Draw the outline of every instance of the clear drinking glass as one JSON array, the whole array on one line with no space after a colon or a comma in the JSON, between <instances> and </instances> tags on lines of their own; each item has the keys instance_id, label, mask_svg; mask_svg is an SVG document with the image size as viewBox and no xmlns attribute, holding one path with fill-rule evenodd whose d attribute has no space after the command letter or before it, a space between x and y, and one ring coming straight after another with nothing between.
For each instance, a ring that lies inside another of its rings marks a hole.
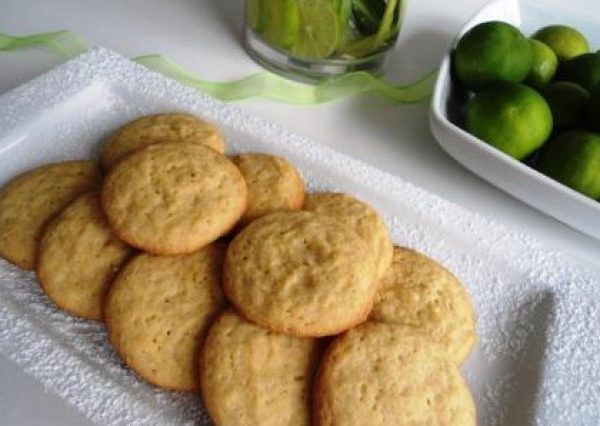
<instances>
[{"instance_id":1,"label":"clear drinking glass","mask_svg":"<svg viewBox=\"0 0 600 426\"><path fill-rule=\"evenodd\" d=\"M252 57L267 68L296 79L312 81L358 70L378 71L384 63L386 55L395 43L402 23L405 0L246 0L244 43L247 51Z\"/></svg>"}]
</instances>

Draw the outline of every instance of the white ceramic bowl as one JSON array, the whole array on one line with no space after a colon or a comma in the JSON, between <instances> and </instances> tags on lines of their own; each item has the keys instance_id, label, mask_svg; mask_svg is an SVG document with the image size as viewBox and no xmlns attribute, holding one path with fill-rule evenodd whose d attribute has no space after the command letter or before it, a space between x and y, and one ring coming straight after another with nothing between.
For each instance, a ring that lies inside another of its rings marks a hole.
<instances>
[{"instance_id":1,"label":"white ceramic bowl","mask_svg":"<svg viewBox=\"0 0 600 426\"><path fill-rule=\"evenodd\" d=\"M455 124L456 111L461 104L461 90L453 83L450 74L450 50L443 59L434 91L430 116L430 126L435 137L443 149L457 161L474 173L515 197L572 227L600 240L600 202L591 199L523 164L468 133ZM584 33L594 49L600 48L600 22L591 20L588 16L600 16L600 12L595 15L589 7L600 10L599 4L585 1L567 10L559 5L538 1L498 0L487 5L472 17L459 33L453 45L470 28L480 23L493 20L505 21L519 27L527 36L543 26L560 23L574 26Z\"/></svg>"}]
</instances>

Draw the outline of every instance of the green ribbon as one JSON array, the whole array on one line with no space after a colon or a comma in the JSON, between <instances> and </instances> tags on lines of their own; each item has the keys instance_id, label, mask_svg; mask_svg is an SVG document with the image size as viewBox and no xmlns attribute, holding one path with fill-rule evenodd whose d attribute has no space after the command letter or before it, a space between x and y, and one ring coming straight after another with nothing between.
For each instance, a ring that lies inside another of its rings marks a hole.
<instances>
[{"instance_id":1,"label":"green ribbon","mask_svg":"<svg viewBox=\"0 0 600 426\"><path fill-rule=\"evenodd\" d=\"M368 94L378 96L393 102L406 104L422 102L430 98L437 71L432 71L417 81L406 85L394 85L372 74L362 71L352 72L311 85L289 80L267 71L256 73L241 79L227 82L212 82L204 80L162 55L144 55L132 60L176 80L186 85L225 101L230 101L258 97L294 104L314 105L357 94ZM84 39L71 31L57 31L57 32L33 34L21 37L0 33L0 51L12 51L38 45L46 48L64 59L72 58L86 51L88 46Z\"/></svg>"},{"instance_id":2,"label":"green ribbon","mask_svg":"<svg viewBox=\"0 0 600 426\"><path fill-rule=\"evenodd\" d=\"M55 32L34 34L20 37L8 35L0 32L0 51L12 51L38 45L42 45L47 49L65 60L72 58L86 51L88 48L87 42L77 34L65 30Z\"/></svg>"}]
</instances>

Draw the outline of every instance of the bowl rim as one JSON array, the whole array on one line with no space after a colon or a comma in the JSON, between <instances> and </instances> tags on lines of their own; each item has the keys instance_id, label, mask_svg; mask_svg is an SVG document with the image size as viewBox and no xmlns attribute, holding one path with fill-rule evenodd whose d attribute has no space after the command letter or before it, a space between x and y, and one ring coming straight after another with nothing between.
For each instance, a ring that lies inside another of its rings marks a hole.
<instances>
[{"instance_id":1,"label":"bowl rim","mask_svg":"<svg viewBox=\"0 0 600 426\"><path fill-rule=\"evenodd\" d=\"M577 191L547 176L535 169L517 160L464 130L451 121L443 111L444 95L444 89L447 84L453 84L450 72L451 55L460 36L475 24L479 17L481 15L497 5L515 3L516 6L529 2L521 0L495 0L486 4L470 17L461 28L443 57L435 84L430 109L430 119L432 130L435 124L453 133L469 146L482 152L500 162L504 165L540 184L548 186L555 190L596 211L600 214L600 202ZM513 197L521 200L541 211L554 217L553 215L523 199L513 194L486 177L485 174L481 175L472 169L468 165L457 159L446 149L445 144L440 142L436 136L439 145L452 157L465 167L481 178L508 193Z\"/></svg>"}]
</instances>

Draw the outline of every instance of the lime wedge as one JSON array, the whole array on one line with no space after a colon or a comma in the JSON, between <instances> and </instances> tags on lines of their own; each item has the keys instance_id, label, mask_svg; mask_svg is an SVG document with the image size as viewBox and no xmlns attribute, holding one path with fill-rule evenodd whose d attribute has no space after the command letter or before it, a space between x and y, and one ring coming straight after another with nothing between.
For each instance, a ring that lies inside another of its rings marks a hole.
<instances>
[{"instance_id":1,"label":"lime wedge","mask_svg":"<svg viewBox=\"0 0 600 426\"><path fill-rule=\"evenodd\" d=\"M261 20L260 8L260 0L246 0L246 4L245 15L246 24L254 30L258 32L262 31L261 24L264 20Z\"/></svg>"},{"instance_id":2,"label":"lime wedge","mask_svg":"<svg viewBox=\"0 0 600 426\"><path fill-rule=\"evenodd\" d=\"M274 45L285 49L290 49L296 42L300 25L300 19L299 10L296 0L262 0L260 7L260 16L259 20L264 24L264 28L262 32L263 37L269 42Z\"/></svg>"},{"instance_id":3,"label":"lime wedge","mask_svg":"<svg viewBox=\"0 0 600 426\"><path fill-rule=\"evenodd\" d=\"M335 8L338 21L339 25L339 33L340 35L336 49L339 49L342 45L346 43L350 35L350 27L352 12L352 5L351 0L336 0L336 4Z\"/></svg>"},{"instance_id":4,"label":"lime wedge","mask_svg":"<svg viewBox=\"0 0 600 426\"><path fill-rule=\"evenodd\" d=\"M389 42L393 42L399 31L405 9L406 0L389 0L383 3L384 9L382 12L376 12L381 14L381 18L372 15L371 30L375 31L370 35L353 40L347 43L339 52L343 57L357 58L369 55L375 53ZM357 19L357 13L356 8L353 12L355 17L355 24L359 30L366 33L367 28L360 29ZM364 1L353 1L353 7L366 2ZM363 12L362 20L362 24L367 24L366 17ZM375 22L376 18L379 21ZM374 28L375 23L377 27Z\"/></svg>"},{"instance_id":5,"label":"lime wedge","mask_svg":"<svg viewBox=\"0 0 600 426\"><path fill-rule=\"evenodd\" d=\"M323 59L329 57L337 48L340 38L340 23L337 16L334 2L331 0L296 0L300 16L300 27L296 41L291 51L298 56L313 59Z\"/></svg>"}]
</instances>

